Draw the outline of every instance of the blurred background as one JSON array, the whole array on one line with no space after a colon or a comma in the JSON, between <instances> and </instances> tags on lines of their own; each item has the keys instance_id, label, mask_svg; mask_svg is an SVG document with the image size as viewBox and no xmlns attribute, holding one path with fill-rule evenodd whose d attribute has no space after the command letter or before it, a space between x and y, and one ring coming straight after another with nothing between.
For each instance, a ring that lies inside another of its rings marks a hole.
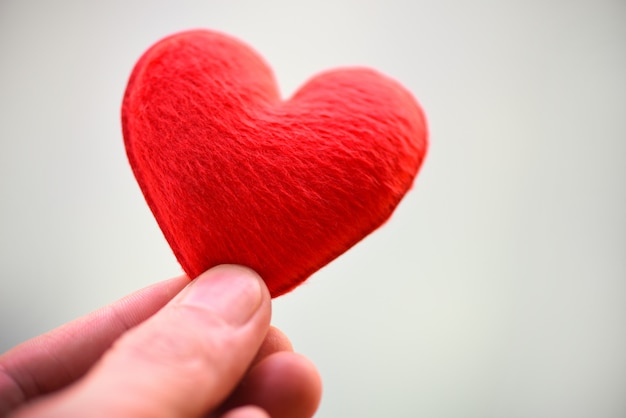
<instances>
[{"instance_id":1,"label":"blurred background","mask_svg":"<svg viewBox=\"0 0 626 418\"><path fill-rule=\"evenodd\" d=\"M130 71L142 52L161 37L185 29L203 27L224 31L251 44L273 66L285 98L316 72L336 66L361 65L373 67L401 81L423 104L430 123L431 149L415 185L386 225L319 272L297 290L275 301L273 322L290 336L296 349L312 359L321 370L325 391L318 417L626 417L626 47L626 4L623 0L473 1L101 1L1 1L0 13L0 352L142 287L182 272L148 209L127 163L120 127L120 103Z\"/></svg>"}]
</instances>

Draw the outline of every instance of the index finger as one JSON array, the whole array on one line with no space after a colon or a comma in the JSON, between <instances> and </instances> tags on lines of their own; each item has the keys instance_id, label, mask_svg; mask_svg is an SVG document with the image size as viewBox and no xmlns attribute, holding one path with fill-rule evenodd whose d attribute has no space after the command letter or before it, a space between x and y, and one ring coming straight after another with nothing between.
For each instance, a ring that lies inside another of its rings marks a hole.
<instances>
[{"instance_id":1,"label":"index finger","mask_svg":"<svg viewBox=\"0 0 626 418\"><path fill-rule=\"evenodd\" d=\"M158 311L189 283L189 278L185 275L154 284L136 292L114 303L17 346L0 356L0 416L4 416L10 410L30 399L53 391L68 385L83 375L124 332L144 321Z\"/></svg>"}]
</instances>

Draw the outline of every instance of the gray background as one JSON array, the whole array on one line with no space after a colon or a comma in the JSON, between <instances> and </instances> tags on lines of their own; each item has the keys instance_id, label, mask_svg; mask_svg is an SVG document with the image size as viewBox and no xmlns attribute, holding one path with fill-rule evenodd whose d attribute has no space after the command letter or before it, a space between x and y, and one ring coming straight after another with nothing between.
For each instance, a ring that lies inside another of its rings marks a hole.
<instances>
[{"instance_id":1,"label":"gray background","mask_svg":"<svg viewBox=\"0 0 626 418\"><path fill-rule=\"evenodd\" d=\"M100 1L0 1L0 351L156 281L181 272L146 205L126 161L119 120L121 98L131 67L149 45L172 32L200 26L226 31L253 45L273 66L285 97L317 71L337 66L360 64L374 67L404 82L426 108L431 131L431 150L415 186L389 223L318 273L296 291L275 301L274 323L290 335L296 348L318 364L326 386L319 417L626 417L626 77L626 3L622 1L316 1Z\"/></svg>"}]
</instances>

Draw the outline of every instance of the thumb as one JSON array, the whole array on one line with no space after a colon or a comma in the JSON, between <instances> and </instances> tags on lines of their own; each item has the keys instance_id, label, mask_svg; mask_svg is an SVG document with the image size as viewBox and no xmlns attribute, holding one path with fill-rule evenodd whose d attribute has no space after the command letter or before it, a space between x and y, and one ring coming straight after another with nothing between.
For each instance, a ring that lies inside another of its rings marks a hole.
<instances>
[{"instance_id":1,"label":"thumb","mask_svg":"<svg viewBox=\"0 0 626 418\"><path fill-rule=\"evenodd\" d=\"M269 292L259 276L248 268L232 266L218 266L199 276L158 313L120 338L82 381L58 395L36 404L32 412L40 411L44 416L125 416L176 417L199 416L217 407L235 387L244 374L268 331L271 313Z\"/></svg>"}]
</instances>

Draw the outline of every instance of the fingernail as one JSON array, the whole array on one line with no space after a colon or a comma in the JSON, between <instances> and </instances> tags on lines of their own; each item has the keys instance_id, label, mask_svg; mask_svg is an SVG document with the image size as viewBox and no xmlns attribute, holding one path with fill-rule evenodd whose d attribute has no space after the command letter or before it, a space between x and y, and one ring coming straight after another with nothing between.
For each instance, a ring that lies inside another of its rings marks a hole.
<instances>
[{"instance_id":1,"label":"fingernail","mask_svg":"<svg viewBox=\"0 0 626 418\"><path fill-rule=\"evenodd\" d=\"M202 274L191 283L183 297L182 303L207 308L216 313L228 323L235 326L241 325L247 322L258 309L262 300L262 290L259 276L251 270L244 267L231 265L225 265L216 267Z\"/></svg>"}]
</instances>

